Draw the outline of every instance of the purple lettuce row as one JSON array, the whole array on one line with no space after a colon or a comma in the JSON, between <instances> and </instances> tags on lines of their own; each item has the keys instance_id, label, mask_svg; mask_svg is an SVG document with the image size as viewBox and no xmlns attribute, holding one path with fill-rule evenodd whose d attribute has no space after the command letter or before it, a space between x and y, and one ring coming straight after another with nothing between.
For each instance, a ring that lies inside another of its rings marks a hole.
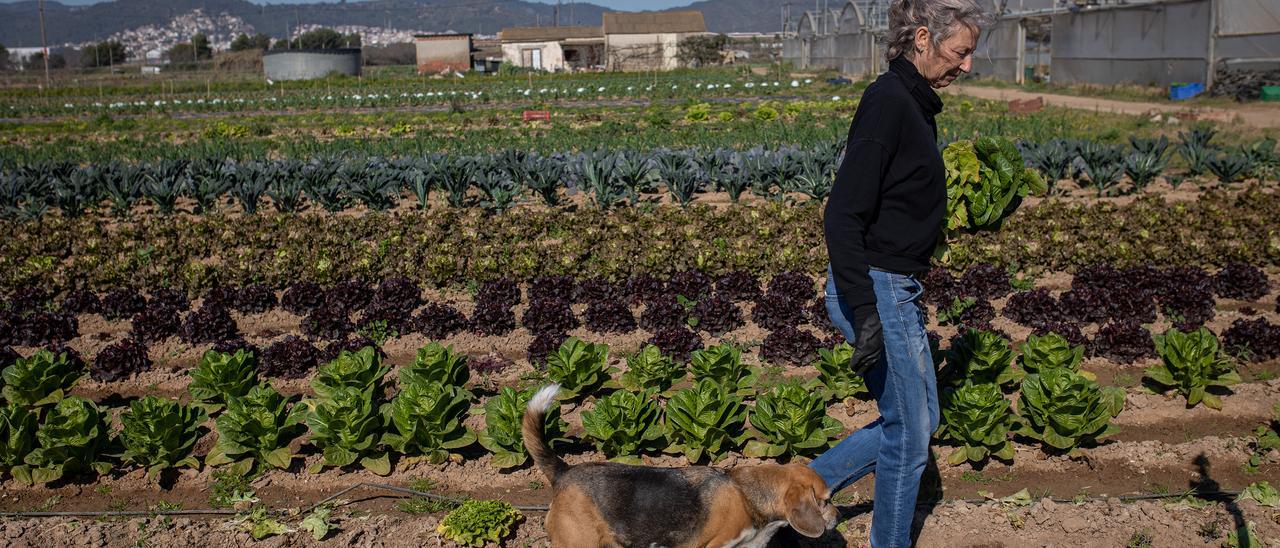
<instances>
[{"instance_id":1,"label":"purple lettuce row","mask_svg":"<svg viewBox=\"0 0 1280 548\"><path fill-rule=\"evenodd\" d=\"M685 325L687 320L687 311L683 305L679 303L674 294L664 294L645 302L645 307L640 317L639 326L644 329L653 332L666 328L672 328Z\"/></svg>"},{"instance_id":2,"label":"purple lettuce row","mask_svg":"<svg viewBox=\"0 0 1280 548\"><path fill-rule=\"evenodd\" d=\"M792 301L799 303L808 303L817 293L817 285L812 277L801 272L787 271L774 276L768 283L766 289L766 294L780 295Z\"/></svg>"},{"instance_id":3,"label":"purple lettuce row","mask_svg":"<svg viewBox=\"0 0 1280 548\"><path fill-rule=\"evenodd\" d=\"M148 302L154 304L159 304L171 307L180 312L185 312L191 310L191 303L185 292L172 288L160 288L150 293Z\"/></svg>"},{"instance_id":4,"label":"purple lettuce row","mask_svg":"<svg viewBox=\"0 0 1280 548\"><path fill-rule=\"evenodd\" d=\"M49 310L52 304L52 298L47 292L42 289L34 287L28 287L13 292L8 298L8 306L9 310L22 314L27 314Z\"/></svg>"},{"instance_id":5,"label":"purple lettuce row","mask_svg":"<svg viewBox=\"0 0 1280 548\"><path fill-rule=\"evenodd\" d=\"M546 297L542 298L531 298L530 303L521 318L521 325L535 332L545 332L549 331L564 332L577 327L581 324L572 311L569 298L557 297Z\"/></svg>"},{"instance_id":6,"label":"purple lettuce row","mask_svg":"<svg viewBox=\"0 0 1280 548\"><path fill-rule=\"evenodd\" d=\"M325 293L325 304L340 306L350 314L362 310L373 299L373 292L367 283L356 280L349 280L332 285Z\"/></svg>"},{"instance_id":7,"label":"purple lettuce row","mask_svg":"<svg viewBox=\"0 0 1280 548\"><path fill-rule=\"evenodd\" d=\"M715 291L722 296L733 301L752 301L761 295L760 283L751 272L743 270L736 270L723 275L715 281Z\"/></svg>"},{"instance_id":8,"label":"purple lettuce row","mask_svg":"<svg viewBox=\"0 0 1280 548\"><path fill-rule=\"evenodd\" d=\"M243 314L259 314L271 311L278 306L278 300L273 289L263 284L252 284L241 288L236 292L234 305L233 309Z\"/></svg>"},{"instance_id":9,"label":"purple lettuce row","mask_svg":"<svg viewBox=\"0 0 1280 548\"><path fill-rule=\"evenodd\" d=\"M1066 321L1083 324L1106 322L1110 316L1108 303L1109 295L1103 291L1087 287L1081 287L1069 290L1060 295L1059 300L1062 315Z\"/></svg>"},{"instance_id":10,"label":"purple lettuce row","mask_svg":"<svg viewBox=\"0 0 1280 548\"><path fill-rule=\"evenodd\" d=\"M825 331L837 331L830 318L830 314L827 308L825 294L814 300L807 310L809 321L810 324Z\"/></svg>"},{"instance_id":11,"label":"purple lettuce row","mask_svg":"<svg viewBox=\"0 0 1280 548\"><path fill-rule=\"evenodd\" d=\"M468 366L471 372L479 376L491 376L498 375L506 371L515 365L513 361L506 358L500 354L492 351L491 353L468 359Z\"/></svg>"},{"instance_id":12,"label":"purple lettuce row","mask_svg":"<svg viewBox=\"0 0 1280 548\"><path fill-rule=\"evenodd\" d=\"M326 293L320 285L310 282L301 282L288 287L283 294L281 300L281 307L288 312L300 316L305 316L324 303Z\"/></svg>"},{"instance_id":13,"label":"purple lettuce row","mask_svg":"<svg viewBox=\"0 0 1280 548\"><path fill-rule=\"evenodd\" d=\"M537 367L541 369L545 367L548 356L552 353L556 352L568 337L567 333L560 331L544 331L542 332L536 332L534 338L530 343L527 349L527 359Z\"/></svg>"},{"instance_id":14,"label":"purple lettuce row","mask_svg":"<svg viewBox=\"0 0 1280 548\"><path fill-rule=\"evenodd\" d=\"M76 315L45 311L39 311L27 315L16 322L16 333L12 338L22 346L41 346L51 344L57 344L69 341L78 335L79 327Z\"/></svg>"},{"instance_id":15,"label":"purple lettuce row","mask_svg":"<svg viewBox=\"0 0 1280 548\"><path fill-rule=\"evenodd\" d=\"M623 296L624 288L604 278L598 277L594 277L581 281L575 288L573 300L579 303L592 303L602 301L609 301L620 300Z\"/></svg>"},{"instance_id":16,"label":"purple lettuce row","mask_svg":"<svg viewBox=\"0 0 1280 548\"><path fill-rule=\"evenodd\" d=\"M462 313L452 306L432 302L427 304L414 320L415 329L432 340L442 340L454 334L470 329L470 322Z\"/></svg>"},{"instance_id":17,"label":"purple lettuce row","mask_svg":"<svg viewBox=\"0 0 1280 548\"><path fill-rule=\"evenodd\" d=\"M221 353L228 354L234 354L236 351L241 350L251 353L255 356L262 356L262 349L247 342L241 335L235 338L222 340L213 344L211 350Z\"/></svg>"},{"instance_id":18,"label":"purple lettuce row","mask_svg":"<svg viewBox=\"0 0 1280 548\"><path fill-rule=\"evenodd\" d=\"M349 317L348 309L339 303L327 303L313 310L301 321L302 332L309 337L326 340L340 340L346 338L354 329Z\"/></svg>"},{"instance_id":19,"label":"purple lettuce row","mask_svg":"<svg viewBox=\"0 0 1280 548\"><path fill-rule=\"evenodd\" d=\"M23 357L15 351L10 345L0 345L0 370L1 370L15 363L19 359Z\"/></svg>"},{"instance_id":20,"label":"purple lettuce row","mask_svg":"<svg viewBox=\"0 0 1280 548\"><path fill-rule=\"evenodd\" d=\"M1007 317L1019 324L1030 327L1039 327L1048 324L1062 322L1064 318L1058 300L1047 289L1040 288L1013 294L1008 300L1002 312Z\"/></svg>"},{"instance_id":21,"label":"purple lettuce row","mask_svg":"<svg viewBox=\"0 0 1280 548\"><path fill-rule=\"evenodd\" d=\"M786 327L795 327L805 321L805 305L811 300L811 296L802 300L795 300L795 297L770 291L757 299L751 313L751 319L756 325L769 330L774 330Z\"/></svg>"},{"instance_id":22,"label":"purple lettuce row","mask_svg":"<svg viewBox=\"0 0 1280 548\"><path fill-rule=\"evenodd\" d=\"M201 303L202 306L211 306L228 310L229 312L238 308L240 291L238 287L230 286L217 286L209 289L203 296Z\"/></svg>"},{"instance_id":23,"label":"purple lettuce row","mask_svg":"<svg viewBox=\"0 0 1280 548\"><path fill-rule=\"evenodd\" d=\"M472 315L471 322L473 331L478 334L488 336L504 335L514 330L516 326L515 316L510 306L505 306L491 299L478 300Z\"/></svg>"},{"instance_id":24,"label":"purple lettuce row","mask_svg":"<svg viewBox=\"0 0 1280 548\"><path fill-rule=\"evenodd\" d=\"M110 291L103 296L101 300L103 316L110 320L119 320L127 318L142 311L146 305L146 299L134 288L118 288Z\"/></svg>"},{"instance_id":25,"label":"purple lettuce row","mask_svg":"<svg viewBox=\"0 0 1280 548\"><path fill-rule=\"evenodd\" d=\"M534 278L530 284L526 295L530 301L537 299L544 300L549 299L569 301L573 299L577 284L571 276L565 275Z\"/></svg>"},{"instance_id":26,"label":"purple lettuce row","mask_svg":"<svg viewBox=\"0 0 1280 548\"><path fill-rule=\"evenodd\" d=\"M804 365L811 363L817 356L816 350L821 346L821 341L810 332L793 327L785 327L770 332L763 341L761 347L761 357L769 362L777 364Z\"/></svg>"},{"instance_id":27,"label":"purple lettuce row","mask_svg":"<svg viewBox=\"0 0 1280 548\"><path fill-rule=\"evenodd\" d=\"M144 310L131 318L132 334L138 340L149 343L160 342L167 338L178 334L182 326L179 310L170 304L152 301Z\"/></svg>"},{"instance_id":28,"label":"purple lettuce row","mask_svg":"<svg viewBox=\"0 0 1280 548\"><path fill-rule=\"evenodd\" d=\"M656 332L647 342L656 346L665 354L679 360L688 360L692 352L703 348L702 339L693 331L684 326L664 327Z\"/></svg>"},{"instance_id":29,"label":"purple lettuce row","mask_svg":"<svg viewBox=\"0 0 1280 548\"><path fill-rule=\"evenodd\" d=\"M683 271L675 274L668 281L669 291L677 295L681 295L690 300L699 300L710 292L712 284L712 280L706 275L697 271Z\"/></svg>"},{"instance_id":30,"label":"purple lettuce row","mask_svg":"<svg viewBox=\"0 0 1280 548\"><path fill-rule=\"evenodd\" d=\"M375 298L364 309L357 324L361 328L366 328L376 322L385 322L387 327L402 333L409 331L413 324L413 315L416 305L404 307L402 303Z\"/></svg>"},{"instance_id":31,"label":"purple lettuce row","mask_svg":"<svg viewBox=\"0 0 1280 548\"><path fill-rule=\"evenodd\" d=\"M76 314L100 313L102 310L102 304L100 299L94 292L82 289L68 293L61 302L59 309L65 313Z\"/></svg>"},{"instance_id":32,"label":"purple lettuce row","mask_svg":"<svg viewBox=\"0 0 1280 548\"><path fill-rule=\"evenodd\" d=\"M623 290L631 304L637 304L643 302L648 302L666 295L668 290L664 281L649 275L638 275L628 279Z\"/></svg>"},{"instance_id":33,"label":"purple lettuce row","mask_svg":"<svg viewBox=\"0 0 1280 548\"><path fill-rule=\"evenodd\" d=\"M422 289L416 282L404 277L386 279L375 288L370 305L381 302L384 306L393 305L403 310L405 316L409 316L423 304Z\"/></svg>"},{"instance_id":34,"label":"purple lettuce row","mask_svg":"<svg viewBox=\"0 0 1280 548\"><path fill-rule=\"evenodd\" d=\"M296 379L305 377L316 368L320 355L319 350L311 343L305 339L291 335L272 344L262 351L259 361L259 370L266 376L275 378Z\"/></svg>"},{"instance_id":35,"label":"purple lettuce row","mask_svg":"<svg viewBox=\"0 0 1280 548\"><path fill-rule=\"evenodd\" d=\"M1256 300L1261 298L1269 292L1270 284L1266 274L1261 270L1251 265L1240 263L1231 263L1222 268L1218 273L1213 276L1213 285L1219 297L1242 300Z\"/></svg>"},{"instance_id":36,"label":"purple lettuce row","mask_svg":"<svg viewBox=\"0 0 1280 548\"><path fill-rule=\"evenodd\" d=\"M344 351L355 353L367 347L373 348L380 358L386 358L386 354L376 342L364 336L352 336L344 340L329 342L323 350L318 352L317 357L317 363L326 363L334 360Z\"/></svg>"},{"instance_id":37,"label":"purple lettuce row","mask_svg":"<svg viewBox=\"0 0 1280 548\"><path fill-rule=\"evenodd\" d=\"M989 264L980 264L970 268L955 282L955 290L961 297L972 297L980 299L996 299L1009 294L1012 290L1008 273L1003 268Z\"/></svg>"},{"instance_id":38,"label":"purple lettuce row","mask_svg":"<svg viewBox=\"0 0 1280 548\"><path fill-rule=\"evenodd\" d=\"M16 314L5 309L0 309L0 345L7 346L20 345L19 334L22 318Z\"/></svg>"},{"instance_id":39,"label":"purple lettuce row","mask_svg":"<svg viewBox=\"0 0 1280 548\"><path fill-rule=\"evenodd\" d=\"M1253 320L1238 319L1223 333L1222 342L1226 351L1234 355L1242 357L1251 361L1259 361L1280 358L1280 325L1271 324L1266 318L1258 318Z\"/></svg>"},{"instance_id":40,"label":"purple lettuce row","mask_svg":"<svg viewBox=\"0 0 1280 548\"><path fill-rule=\"evenodd\" d=\"M993 331L992 322L996 315L996 311L990 301L980 298L975 298L974 304L967 308L955 320L960 332L964 332L968 329L975 329L989 331Z\"/></svg>"},{"instance_id":41,"label":"purple lettuce row","mask_svg":"<svg viewBox=\"0 0 1280 548\"><path fill-rule=\"evenodd\" d=\"M933 267L922 277L921 282L924 287L923 301L936 307L949 306L958 295L956 278L947 270L939 267Z\"/></svg>"},{"instance_id":42,"label":"purple lettuce row","mask_svg":"<svg viewBox=\"0 0 1280 548\"><path fill-rule=\"evenodd\" d=\"M103 349L95 358L93 365L90 369L90 376L96 380L106 382L119 381L130 377L149 369L152 363L148 356L148 348L144 343L130 338L126 338Z\"/></svg>"},{"instance_id":43,"label":"purple lettuce row","mask_svg":"<svg viewBox=\"0 0 1280 548\"><path fill-rule=\"evenodd\" d=\"M501 279L487 282L482 285L476 295L476 303L490 303L502 308L511 308L521 303L521 292L517 283L507 278Z\"/></svg>"},{"instance_id":44,"label":"purple lettuce row","mask_svg":"<svg viewBox=\"0 0 1280 548\"><path fill-rule=\"evenodd\" d=\"M634 332L637 327L637 321L629 306L625 302L618 300L597 300L590 303L583 315L584 323L589 330L596 333L618 333L622 334Z\"/></svg>"},{"instance_id":45,"label":"purple lettuce row","mask_svg":"<svg viewBox=\"0 0 1280 548\"><path fill-rule=\"evenodd\" d=\"M1087 337L1083 333L1078 324L1051 322L1033 328L1033 334L1037 336L1044 336L1050 333L1055 333L1061 336L1070 344L1074 346L1088 346L1089 342Z\"/></svg>"},{"instance_id":46,"label":"purple lettuce row","mask_svg":"<svg viewBox=\"0 0 1280 548\"><path fill-rule=\"evenodd\" d=\"M697 329L713 336L719 336L739 328L745 325L741 309L729 299L717 294L713 294L699 300L692 310L691 315L698 319Z\"/></svg>"},{"instance_id":47,"label":"purple lettuce row","mask_svg":"<svg viewBox=\"0 0 1280 548\"><path fill-rule=\"evenodd\" d=\"M181 339L188 344L213 343L224 340L233 339L238 336L238 327L234 320L226 309L219 306L212 306L207 304L188 314L182 324Z\"/></svg>"},{"instance_id":48,"label":"purple lettuce row","mask_svg":"<svg viewBox=\"0 0 1280 548\"><path fill-rule=\"evenodd\" d=\"M1128 364L1143 358L1155 357L1155 348L1151 333L1139 323L1132 321L1122 321L1109 323L1101 327L1088 348L1089 355L1103 357L1119 363Z\"/></svg>"},{"instance_id":49,"label":"purple lettuce row","mask_svg":"<svg viewBox=\"0 0 1280 548\"><path fill-rule=\"evenodd\" d=\"M823 338L820 340L821 348L831 349L840 344L848 342L849 344L853 344L845 338L844 335L836 331L822 331Z\"/></svg>"},{"instance_id":50,"label":"purple lettuce row","mask_svg":"<svg viewBox=\"0 0 1280 548\"><path fill-rule=\"evenodd\" d=\"M1275 311L1276 313L1280 313L1280 295L1278 295L1276 300L1275 303Z\"/></svg>"}]
</instances>

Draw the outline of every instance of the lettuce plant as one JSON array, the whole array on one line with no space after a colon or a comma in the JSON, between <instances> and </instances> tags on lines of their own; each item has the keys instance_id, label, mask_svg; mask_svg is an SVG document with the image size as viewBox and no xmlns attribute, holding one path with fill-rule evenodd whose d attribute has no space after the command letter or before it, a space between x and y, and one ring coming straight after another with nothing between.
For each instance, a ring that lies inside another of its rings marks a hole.
<instances>
[{"instance_id":1,"label":"lettuce plant","mask_svg":"<svg viewBox=\"0 0 1280 548\"><path fill-rule=\"evenodd\" d=\"M947 459L950 464L957 465L967 461L978 463L983 462L990 456L1006 461L1012 461L1014 454L1014 448L1009 438L1010 431L1016 426L1015 416L1011 411L1011 405L997 385L989 383L979 384L970 384L944 391L941 413L942 423L936 434L936 438L953 442L960 447Z\"/></svg>"},{"instance_id":2,"label":"lettuce plant","mask_svg":"<svg viewBox=\"0 0 1280 548\"><path fill-rule=\"evenodd\" d=\"M741 350L730 343L723 344L695 351L690 355L690 368L695 381L709 379L723 385L732 393L740 395L746 395L750 393L758 375L749 368L741 359Z\"/></svg>"},{"instance_id":3,"label":"lettuce plant","mask_svg":"<svg viewBox=\"0 0 1280 548\"><path fill-rule=\"evenodd\" d=\"M509 468L522 465L528 461L529 456L523 442L521 431L522 421L525 410L536 389L531 389L518 392L509 387L503 387L498 394L487 400L484 407L486 429L478 434L478 441L482 446L493 454L493 465L500 469ZM553 447L566 441L563 436L569 425L561 418L559 406L553 405L547 412L544 419L544 437Z\"/></svg>"},{"instance_id":4,"label":"lettuce plant","mask_svg":"<svg viewBox=\"0 0 1280 548\"><path fill-rule=\"evenodd\" d=\"M663 436L660 407L653 392L616 391L603 398L597 399L593 408L582 413L582 421L586 436L594 442L598 450L614 461L639 464L639 454L645 450L658 447Z\"/></svg>"},{"instance_id":5,"label":"lettuce plant","mask_svg":"<svg viewBox=\"0 0 1280 548\"><path fill-rule=\"evenodd\" d=\"M1041 441L1049 447L1074 453L1078 446L1099 441L1118 432L1120 428L1109 423L1124 407L1124 391L1116 387L1100 388L1098 384L1068 369L1050 368L1024 377L1017 407L1021 420L1016 433Z\"/></svg>"},{"instance_id":6,"label":"lettuce plant","mask_svg":"<svg viewBox=\"0 0 1280 548\"><path fill-rule=\"evenodd\" d=\"M446 515L436 530L446 538L462 546L473 547L481 547L489 545L503 545L505 538L509 536L523 518L522 514L508 503L501 501L472 499L467 501Z\"/></svg>"},{"instance_id":7,"label":"lettuce plant","mask_svg":"<svg viewBox=\"0 0 1280 548\"><path fill-rule=\"evenodd\" d=\"M12 472L15 477L22 473L29 473L23 459L35 448L37 425L37 414L24 407L11 403L0 407L0 475L18 468L23 468L18 472Z\"/></svg>"},{"instance_id":8,"label":"lettuce plant","mask_svg":"<svg viewBox=\"0 0 1280 548\"><path fill-rule=\"evenodd\" d=\"M1080 369L1084 351L1084 346L1072 346L1063 335L1055 333L1049 333L1043 336L1030 335L1025 342L1018 346L1019 354L1019 364L1025 373L1035 373L1050 368L1064 368L1078 373L1091 380L1096 380L1096 376L1092 373Z\"/></svg>"},{"instance_id":9,"label":"lettuce plant","mask_svg":"<svg viewBox=\"0 0 1280 548\"><path fill-rule=\"evenodd\" d=\"M1013 368L1013 353L1007 340L998 334L991 332L968 329L961 337L957 338L946 355L948 366L948 384L953 385L993 383L1003 387L1021 380L1023 373Z\"/></svg>"},{"instance_id":10,"label":"lettuce plant","mask_svg":"<svg viewBox=\"0 0 1280 548\"><path fill-rule=\"evenodd\" d=\"M28 485L52 482L67 476L91 472L104 474L111 470L111 465L105 458L112 451L108 425L102 412L92 401L75 396L62 399L48 411L35 435L38 446L24 458L28 468L15 468L10 470L16 479Z\"/></svg>"},{"instance_id":11,"label":"lettuce plant","mask_svg":"<svg viewBox=\"0 0 1280 548\"><path fill-rule=\"evenodd\" d=\"M1226 387L1243 381L1232 363L1220 350L1218 341L1207 328L1202 327L1194 332L1184 333L1176 329L1170 329L1163 334L1155 337L1155 344L1163 362L1146 370L1146 376L1160 385L1174 388L1187 398L1188 408L1203 402L1209 408L1221 410L1221 401L1218 396L1207 392L1208 387Z\"/></svg>"},{"instance_id":12,"label":"lettuce plant","mask_svg":"<svg viewBox=\"0 0 1280 548\"><path fill-rule=\"evenodd\" d=\"M317 473L322 466L345 467L358 462L362 467L380 475L390 474L390 462L387 454L379 450L378 445L387 420L375 407L372 395L373 386L363 390L350 386L338 386L327 390L327 397L305 402L309 410L306 417L306 422L311 432L311 442L322 450L323 461L311 470Z\"/></svg>"},{"instance_id":13,"label":"lettuce plant","mask_svg":"<svg viewBox=\"0 0 1280 548\"><path fill-rule=\"evenodd\" d=\"M709 378L702 378L692 387L677 391L667 403L664 424L668 440L672 443L666 451L685 455L689 461L695 463L701 461L704 456L714 462L722 458L729 452L741 446L748 435L742 431L747 412L741 398L721 384Z\"/></svg>"},{"instance_id":14,"label":"lettuce plant","mask_svg":"<svg viewBox=\"0 0 1280 548\"><path fill-rule=\"evenodd\" d=\"M43 348L26 358L20 358L1 372L0 392L9 404L31 408L52 405L63 399L65 395L84 374L83 364L73 359L66 353L55 354Z\"/></svg>"},{"instance_id":15,"label":"lettuce plant","mask_svg":"<svg viewBox=\"0 0 1280 548\"><path fill-rule=\"evenodd\" d=\"M210 350L202 356L198 365L191 372L191 381L188 386L188 391L194 400L192 405L200 407L211 414L219 410L229 401L243 396L258 384L257 365L253 353L241 349L232 354Z\"/></svg>"},{"instance_id":16,"label":"lettuce plant","mask_svg":"<svg viewBox=\"0 0 1280 548\"><path fill-rule=\"evenodd\" d=\"M785 383L759 395L749 414L749 420L756 439L748 442L744 450L745 456L758 457L773 457L809 454L831 447L843 429L840 423L826 414L826 408L822 398L797 383Z\"/></svg>"},{"instance_id":17,"label":"lettuce plant","mask_svg":"<svg viewBox=\"0 0 1280 548\"><path fill-rule=\"evenodd\" d=\"M639 391L652 389L658 392L667 391L674 383L683 379L687 374L685 365L662 353L659 348L651 344L647 344L639 352L627 358L627 371L620 377L621 385L628 390Z\"/></svg>"},{"instance_id":18,"label":"lettuce plant","mask_svg":"<svg viewBox=\"0 0 1280 548\"><path fill-rule=\"evenodd\" d=\"M868 392L863 377L853 372L851 362L854 351L853 346L845 342L835 346L830 350L823 348L818 349L819 359L813 363L819 374L813 383L823 388L822 398L826 401L834 399L844 400Z\"/></svg>"},{"instance_id":19,"label":"lettuce plant","mask_svg":"<svg viewBox=\"0 0 1280 548\"><path fill-rule=\"evenodd\" d=\"M208 430L200 425L208 418L203 409L181 405L177 402L152 396L147 396L131 403L129 410L121 415L120 441L124 449L120 456L124 461L134 463L146 468L148 477L157 478L160 472L166 469L185 466L198 467L200 462L192 455L193 446Z\"/></svg>"},{"instance_id":20,"label":"lettuce plant","mask_svg":"<svg viewBox=\"0 0 1280 548\"><path fill-rule=\"evenodd\" d=\"M436 382L458 387L464 387L470 378L470 373L466 356L455 352L452 346L446 347L437 342L431 342L424 347L419 349L414 362L411 366L403 368L398 372L401 385L408 385L417 383Z\"/></svg>"},{"instance_id":21,"label":"lettuce plant","mask_svg":"<svg viewBox=\"0 0 1280 548\"><path fill-rule=\"evenodd\" d=\"M320 399L332 399L337 391L344 388L352 388L362 392L369 392L369 400L381 398L383 393L380 382L390 369L389 365L383 364L376 350L370 346L356 352L341 352L336 359L318 367L318 373L310 384Z\"/></svg>"},{"instance_id":22,"label":"lettuce plant","mask_svg":"<svg viewBox=\"0 0 1280 548\"><path fill-rule=\"evenodd\" d=\"M609 347L604 344L587 343L571 336L561 344L560 349L547 357L547 370L551 380L561 385L563 397L571 400L590 395L610 381L612 369L607 367Z\"/></svg>"},{"instance_id":23,"label":"lettuce plant","mask_svg":"<svg viewBox=\"0 0 1280 548\"><path fill-rule=\"evenodd\" d=\"M215 421L219 439L205 460L208 466L217 466L234 463L246 475L255 470L262 470L268 467L288 469L294 456L288 445L307 430L303 422L306 405L289 406L289 399L283 396L268 384L260 384L253 387L244 395L227 401L226 409Z\"/></svg>"},{"instance_id":24,"label":"lettuce plant","mask_svg":"<svg viewBox=\"0 0 1280 548\"><path fill-rule=\"evenodd\" d=\"M428 380L420 380L404 385L395 399L383 410L391 427L383 437L383 442L399 453L424 457L429 462L435 464L443 463L449 456L448 450L468 446L476 441L476 435L462 425L469 409L471 394L459 386Z\"/></svg>"}]
</instances>

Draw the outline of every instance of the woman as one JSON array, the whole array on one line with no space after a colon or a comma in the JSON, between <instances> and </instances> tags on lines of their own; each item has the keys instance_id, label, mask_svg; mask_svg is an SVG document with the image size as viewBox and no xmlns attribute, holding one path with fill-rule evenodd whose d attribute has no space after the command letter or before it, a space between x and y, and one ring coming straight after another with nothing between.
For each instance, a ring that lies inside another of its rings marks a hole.
<instances>
[{"instance_id":1,"label":"woman","mask_svg":"<svg viewBox=\"0 0 1280 548\"><path fill-rule=\"evenodd\" d=\"M872 471L876 473L870 545L876 548L911 545L910 534L921 476L929 454L929 441L939 422L937 389L923 314L917 302L924 288L917 277L929 268L946 209L945 167L937 146L935 117L943 103L933 89L948 86L962 72L968 72L984 15L974 0L894 0L890 9L887 53L890 68L866 89L852 123L845 156L825 210L825 235L830 261L825 303L832 321L855 346L851 367L863 374L882 416L810 463L835 493Z\"/></svg>"}]
</instances>

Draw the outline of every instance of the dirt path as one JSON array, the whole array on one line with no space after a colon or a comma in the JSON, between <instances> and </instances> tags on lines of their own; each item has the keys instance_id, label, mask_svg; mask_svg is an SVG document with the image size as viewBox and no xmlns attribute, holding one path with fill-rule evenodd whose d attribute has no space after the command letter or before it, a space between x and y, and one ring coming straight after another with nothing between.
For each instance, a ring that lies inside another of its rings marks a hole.
<instances>
[{"instance_id":1,"label":"dirt path","mask_svg":"<svg viewBox=\"0 0 1280 548\"><path fill-rule=\"evenodd\" d=\"M1133 115L1171 114L1183 119L1210 120L1221 123L1240 123L1259 128L1280 128L1280 106L1256 104L1231 108L1207 107L1188 107L1171 104L1114 100L1101 98L1030 92L1018 90L970 86L953 85L943 90L947 93L963 95L984 99L1004 101L1043 98L1046 105Z\"/></svg>"}]
</instances>

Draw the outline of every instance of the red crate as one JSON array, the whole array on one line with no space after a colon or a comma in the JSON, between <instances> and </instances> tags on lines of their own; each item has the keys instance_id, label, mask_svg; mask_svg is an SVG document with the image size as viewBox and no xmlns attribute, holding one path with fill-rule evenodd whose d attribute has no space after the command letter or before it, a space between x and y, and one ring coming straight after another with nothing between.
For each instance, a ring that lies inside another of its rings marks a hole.
<instances>
[{"instance_id":1,"label":"red crate","mask_svg":"<svg viewBox=\"0 0 1280 548\"><path fill-rule=\"evenodd\" d=\"M1015 100L1009 101L1008 106L1010 112L1016 114L1023 114L1041 111L1044 106L1044 101L1042 97L1036 97L1035 99L1021 100Z\"/></svg>"},{"instance_id":2,"label":"red crate","mask_svg":"<svg viewBox=\"0 0 1280 548\"><path fill-rule=\"evenodd\" d=\"M523 119L525 122L532 121L549 121L551 118L551 113L548 111L542 110L544 111L523 111Z\"/></svg>"}]
</instances>

